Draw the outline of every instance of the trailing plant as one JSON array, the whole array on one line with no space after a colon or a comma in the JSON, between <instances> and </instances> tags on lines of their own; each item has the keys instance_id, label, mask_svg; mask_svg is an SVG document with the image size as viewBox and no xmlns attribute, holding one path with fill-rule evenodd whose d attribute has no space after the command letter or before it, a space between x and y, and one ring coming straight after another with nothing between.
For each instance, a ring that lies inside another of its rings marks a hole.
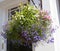
<instances>
[{"instance_id":1,"label":"trailing plant","mask_svg":"<svg viewBox=\"0 0 60 51\"><path fill-rule=\"evenodd\" d=\"M21 6L20 4L20 12L16 12L15 15L12 15L12 20L8 21L8 23L4 25L4 29L3 29L5 33L5 35L6 35L8 40L12 40L13 43L19 43L26 46L28 45L29 46L33 43L35 43L39 41L44 41L48 42L50 37L51 37L52 29L51 25L52 21L51 23L51 17L50 17L48 12L47 11L43 11L39 10L33 6L26 4L28 5L23 5ZM54 29L53 28L53 30L54 30Z\"/></svg>"}]
</instances>

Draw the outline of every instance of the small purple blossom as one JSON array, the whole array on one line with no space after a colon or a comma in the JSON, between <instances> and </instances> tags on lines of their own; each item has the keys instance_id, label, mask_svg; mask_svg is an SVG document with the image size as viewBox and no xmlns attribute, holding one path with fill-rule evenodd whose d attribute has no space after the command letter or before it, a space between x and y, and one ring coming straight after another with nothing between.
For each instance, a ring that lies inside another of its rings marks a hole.
<instances>
[{"instance_id":1,"label":"small purple blossom","mask_svg":"<svg viewBox=\"0 0 60 51\"><path fill-rule=\"evenodd\" d=\"M51 38L51 39L46 42L48 43L54 43L54 38Z\"/></svg>"},{"instance_id":2,"label":"small purple blossom","mask_svg":"<svg viewBox=\"0 0 60 51\"><path fill-rule=\"evenodd\" d=\"M52 43L54 43L54 38L51 38L50 41Z\"/></svg>"},{"instance_id":3,"label":"small purple blossom","mask_svg":"<svg viewBox=\"0 0 60 51\"><path fill-rule=\"evenodd\" d=\"M34 38L34 41L39 41L43 39L39 36L34 36L33 40Z\"/></svg>"},{"instance_id":4,"label":"small purple blossom","mask_svg":"<svg viewBox=\"0 0 60 51\"><path fill-rule=\"evenodd\" d=\"M21 35L26 37L28 33L27 31L23 31L22 33L23 34Z\"/></svg>"},{"instance_id":5,"label":"small purple blossom","mask_svg":"<svg viewBox=\"0 0 60 51\"><path fill-rule=\"evenodd\" d=\"M51 33L54 33L55 31L55 29L53 27L51 30Z\"/></svg>"},{"instance_id":6,"label":"small purple blossom","mask_svg":"<svg viewBox=\"0 0 60 51\"><path fill-rule=\"evenodd\" d=\"M39 32L35 31L31 33L34 35L38 35L38 33Z\"/></svg>"},{"instance_id":7,"label":"small purple blossom","mask_svg":"<svg viewBox=\"0 0 60 51\"><path fill-rule=\"evenodd\" d=\"M31 40L31 38L27 38L27 41Z\"/></svg>"}]
</instances>

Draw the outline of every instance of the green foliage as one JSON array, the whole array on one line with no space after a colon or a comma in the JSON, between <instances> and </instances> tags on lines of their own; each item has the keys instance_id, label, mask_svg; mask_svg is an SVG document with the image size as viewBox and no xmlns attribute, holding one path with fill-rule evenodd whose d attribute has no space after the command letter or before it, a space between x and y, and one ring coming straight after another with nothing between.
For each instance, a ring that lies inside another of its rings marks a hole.
<instances>
[{"instance_id":1,"label":"green foliage","mask_svg":"<svg viewBox=\"0 0 60 51\"><path fill-rule=\"evenodd\" d=\"M51 21L49 15L44 11L43 12L37 9L33 6L27 4L25 7L24 5L20 6L20 12L16 12L15 15L12 15L12 20L9 21L8 26L10 27L7 29L6 34L7 34L7 37L9 40L20 40L22 43L23 44L27 42L29 44L33 42L36 42L42 39L44 40L47 34L48 31L49 31L49 27L51 23ZM27 36L27 39L26 39L26 37L24 37L26 35ZM38 39L36 39L36 37L38 37ZM26 40L29 39L28 41ZM24 32L24 33L21 32ZM35 31L35 34L34 34ZM24 33L25 33L25 34ZM44 33L44 34L43 34ZM23 35L24 34L24 35ZM30 38L30 39L29 39ZM35 39L34 38L35 38ZM31 39L31 40L30 40Z\"/></svg>"}]
</instances>

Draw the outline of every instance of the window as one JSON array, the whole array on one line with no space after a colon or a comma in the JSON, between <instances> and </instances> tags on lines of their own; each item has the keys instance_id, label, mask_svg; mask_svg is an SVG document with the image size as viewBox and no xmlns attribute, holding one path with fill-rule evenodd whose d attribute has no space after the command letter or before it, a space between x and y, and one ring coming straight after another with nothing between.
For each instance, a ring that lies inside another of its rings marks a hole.
<instances>
[{"instance_id":1,"label":"window","mask_svg":"<svg viewBox=\"0 0 60 51\"><path fill-rule=\"evenodd\" d=\"M30 0L31 4L35 5L36 8L42 9L42 0Z\"/></svg>"},{"instance_id":2,"label":"window","mask_svg":"<svg viewBox=\"0 0 60 51\"><path fill-rule=\"evenodd\" d=\"M11 19L12 15L14 15L16 10L17 11L19 12L20 11L19 6L12 8L8 10L8 20L9 20L13 19L12 18Z\"/></svg>"},{"instance_id":3,"label":"window","mask_svg":"<svg viewBox=\"0 0 60 51\"><path fill-rule=\"evenodd\" d=\"M20 10L19 6L12 8L8 10L8 20L11 20L12 19L12 15L14 15L16 10L17 11L19 12ZM32 4L37 8L42 9L42 0L28 0L28 2ZM24 5L26 5L25 3Z\"/></svg>"},{"instance_id":4,"label":"window","mask_svg":"<svg viewBox=\"0 0 60 51\"><path fill-rule=\"evenodd\" d=\"M8 20L11 20L12 19L12 15L16 14L15 13L15 11L20 12L20 9L18 5L17 7L16 7L9 9L8 10ZM25 3L24 5L26 5Z\"/></svg>"}]
</instances>

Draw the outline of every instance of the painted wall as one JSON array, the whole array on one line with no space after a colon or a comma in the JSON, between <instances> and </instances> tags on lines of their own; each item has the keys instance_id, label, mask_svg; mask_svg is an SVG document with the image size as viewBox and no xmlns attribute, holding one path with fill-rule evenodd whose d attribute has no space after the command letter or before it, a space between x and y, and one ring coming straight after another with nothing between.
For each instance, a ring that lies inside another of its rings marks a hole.
<instances>
[{"instance_id":1,"label":"painted wall","mask_svg":"<svg viewBox=\"0 0 60 51\"><path fill-rule=\"evenodd\" d=\"M58 12L59 11L57 7L58 4L58 2L57 2L58 0L48 0L49 2L45 3L46 4L45 6L46 6L47 11L49 8L51 14L50 14L53 21L53 27L55 27L56 28L57 26L59 26L59 28L58 29L56 29L55 33L53 35L54 36L54 49L55 49L55 51L60 51L60 40L59 39L60 39L59 35L60 36L60 24L59 24L59 16L58 13L60 13ZM45 0L45 2L47 1L47 0ZM53 46L51 46L51 49ZM49 5L47 3L49 3ZM48 5L48 7L46 5ZM45 8L45 7L44 7ZM47 8L48 8L48 9ZM49 51L49 50L48 50Z\"/></svg>"},{"instance_id":2,"label":"painted wall","mask_svg":"<svg viewBox=\"0 0 60 51\"><path fill-rule=\"evenodd\" d=\"M4 48L6 51L6 47L5 49L6 45L4 42L6 40L0 35L0 51L4 51ZM1 34L2 28L2 26L3 18L5 14L4 13L4 9L0 8L0 32ZM3 45L4 43L3 47L4 46L2 49L2 43ZM3 13L3 14L2 15L2 13Z\"/></svg>"},{"instance_id":3,"label":"painted wall","mask_svg":"<svg viewBox=\"0 0 60 51\"><path fill-rule=\"evenodd\" d=\"M1 33L3 27L1 26L8 21L8 9L18 6L21 2L26 3L28 1L26 0L5 0L5 1L0 3L0 33ZM0 35L0 51L7 51L7 44L6 39L5 39ZM3 48L2 49L2 47L3 47Z\"/></svg>"},{"instance_id":4,"label":"painted wall","mask_svg":"<svg viewBox=\"0 0 60 51\"><path fill-rule=\"evenodd\" d=\"M59 11L57 7L58 3L56 2L59 0L50 0L50 5L51 15L54 23L53 26L55 25L59 26L59 27L56 31L54 35L55 41L54 46L55 44L55 51L60 51L60 28L59 19L60 21L59 17L60 17L58 14L59 12L57 11Z\"/></svg>"}]
</instances>

